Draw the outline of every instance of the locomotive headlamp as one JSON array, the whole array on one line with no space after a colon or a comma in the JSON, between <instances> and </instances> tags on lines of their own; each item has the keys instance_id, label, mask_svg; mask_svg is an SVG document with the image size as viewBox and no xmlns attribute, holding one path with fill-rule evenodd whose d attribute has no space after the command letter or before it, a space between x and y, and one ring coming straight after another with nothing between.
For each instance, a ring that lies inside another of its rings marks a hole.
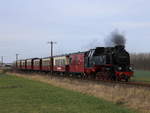
<instances>
[{"instance_id":1,"label":"locomotive headlamp","mask_svg":"<svg viewBox=\"0 0 150 113\"><path fill-rule=\"evenodd\" d=\"M131 67L128 68L131 70L133 70L133 68Z\"/></svg>"},{"instance_id":2,"label":"locomotive headlamp","mask_svg":"<svg viewBox=\"0 0 150 113\"><path fill-rule=\"evenodd\" d=\"M122 70L122 67L118 67L118 70Z\"/></svg>"}]
</instances>

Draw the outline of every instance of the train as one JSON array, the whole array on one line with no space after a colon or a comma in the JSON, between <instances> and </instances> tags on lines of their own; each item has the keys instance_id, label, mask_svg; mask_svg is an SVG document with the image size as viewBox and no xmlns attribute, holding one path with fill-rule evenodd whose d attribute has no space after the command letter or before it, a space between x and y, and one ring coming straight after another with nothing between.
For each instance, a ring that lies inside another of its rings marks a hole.
<instances>
[{"instance_id":1,"label":"train","mask_svg":"<svg viewBox=\"0 0 150 113\"><path fill-rule=\"evenodd\" d=\"M118 45L114 47L97 47L93 49L88 50L88 51L72 53L50 57L40 58L36 58L24 59L15 61L15 69L23 71L27 71L44 72L50 72L68 76L77 76L77 77L93 79L98 80L103 80L120 81L124 81L128 82L133 75L134 73L133 69L130 63L130 54L126 51L125 46L121 45Z\"/></svg>"}]
</instances>

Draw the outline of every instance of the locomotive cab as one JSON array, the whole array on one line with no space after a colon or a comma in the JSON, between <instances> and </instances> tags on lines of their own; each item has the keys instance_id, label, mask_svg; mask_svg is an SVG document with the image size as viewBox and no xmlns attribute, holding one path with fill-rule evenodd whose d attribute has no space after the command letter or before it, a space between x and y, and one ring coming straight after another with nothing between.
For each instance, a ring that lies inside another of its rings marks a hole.
<instances>
[{"instance_id":1,"label":"locomotive cab","mask_svg":"<svg viewBox=\"0 0 150 113\"><path fill-rule=\"evenodd\" d=\"M85 61L86 64L85 65L86 67L90 67L102 65L109 64L110 62L111 61L109 56L105 54L105 48L103 47L97 47L96 49L92 49L86 53L86 58L85 56L86 63Z\"/></svg>"}]
</instances>

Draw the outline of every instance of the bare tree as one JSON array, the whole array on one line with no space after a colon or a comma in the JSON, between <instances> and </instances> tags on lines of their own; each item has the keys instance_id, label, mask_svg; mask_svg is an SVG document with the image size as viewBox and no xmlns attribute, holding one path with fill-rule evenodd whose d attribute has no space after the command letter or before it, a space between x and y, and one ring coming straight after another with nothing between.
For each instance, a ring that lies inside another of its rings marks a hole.
<instances>
[{"instance_id":1,"label":"bare tree","mask_svg":"<svg viewBox=\"0 0 150 113\"><path fill-rule=\"evenodd\" d=\"M138 69L141 70L150 70L150 53L137 53L139 54L135 53L133 53L130 55L131 59L131 64L133 64L136 70L137 69L138 71Z\"/></svg>"}]
</instances>

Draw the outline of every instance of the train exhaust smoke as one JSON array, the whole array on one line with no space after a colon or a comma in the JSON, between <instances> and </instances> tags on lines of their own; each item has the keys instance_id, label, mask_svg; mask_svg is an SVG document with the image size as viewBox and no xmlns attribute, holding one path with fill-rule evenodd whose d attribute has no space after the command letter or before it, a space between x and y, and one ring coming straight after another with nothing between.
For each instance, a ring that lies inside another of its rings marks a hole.
<instances>
[{"instance_id":1,"label":"train exhaust smoke","mask_svg":"<svg viewBox=\"0 0 150 113\"><path fill-rule=\"evenodd\" d=\"M126 42L126 40L125 36L121 33L117 31L113 31L110 36L105 39L105 45L109 47L113 46L117 46L120 45L125 46Z\"/></svg>"}]
</instances>

